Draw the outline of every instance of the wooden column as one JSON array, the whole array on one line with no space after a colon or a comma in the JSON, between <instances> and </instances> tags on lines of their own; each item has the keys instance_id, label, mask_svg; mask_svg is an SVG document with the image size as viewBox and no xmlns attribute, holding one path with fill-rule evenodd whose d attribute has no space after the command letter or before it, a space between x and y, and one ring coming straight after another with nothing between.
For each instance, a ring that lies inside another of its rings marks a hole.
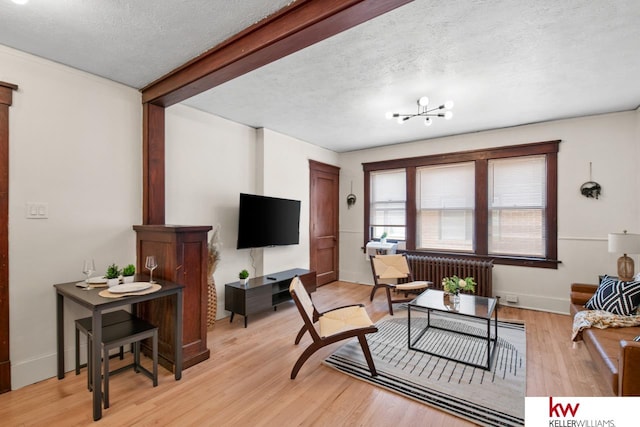
<instances>
[{"instance_id":1,"label":"wooden column","mask_svg":"<svg viewBox=\"0 0 640 427\"><path fill-rule=\"evenodd\" d=\"M165 220L165 108L145 102L143 106L143 224L164 224Z\"/></svg>"},{"instance_id":2,"label":"wooden column","mask_svg":"<svg viewBox=\"0 0 640 427\"><path fill-rule=\"evenodd\" d=\"M11 390L11 367L9 345L9 254L8 227L9 209L8 205L9 197L9 107L12 103L12 97L13 91L18 89L18 86L0 81L0 394Z\"/></svg>"}]
</instances>

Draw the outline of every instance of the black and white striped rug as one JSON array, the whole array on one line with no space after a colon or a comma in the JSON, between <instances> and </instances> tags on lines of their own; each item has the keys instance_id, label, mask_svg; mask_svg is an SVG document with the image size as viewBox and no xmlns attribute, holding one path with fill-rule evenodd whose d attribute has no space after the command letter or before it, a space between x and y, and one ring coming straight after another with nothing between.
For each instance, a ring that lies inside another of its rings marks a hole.
<instances>
[{"instance_id":1,"label":"black and white striped rug","mask_svg":"<svg viewBox=\"0 0 640 427\"><path fill-rule=\"evenodd\" d=\"M327 365L350 375L484 426L524 426L524 417L526 366L526 353L525 329L523 324L499 321L498 326L498 346L491 371L489 371L408 349L406 310L397 310L395 317L388 316L377 323L379 333L369 334L367 338L378 373L377 377L372 378L358 342L354 339L341 347L323 362ZM486 341L431 328L420 341L419 345L458 360L471 361L482 364L486 359ZM432 314L432 322L448 328L481 334L486 333L486 324L458 316ZM412 339L426 323L426 318L416 318L412 310Z\"/></svg>"}]
</instances>

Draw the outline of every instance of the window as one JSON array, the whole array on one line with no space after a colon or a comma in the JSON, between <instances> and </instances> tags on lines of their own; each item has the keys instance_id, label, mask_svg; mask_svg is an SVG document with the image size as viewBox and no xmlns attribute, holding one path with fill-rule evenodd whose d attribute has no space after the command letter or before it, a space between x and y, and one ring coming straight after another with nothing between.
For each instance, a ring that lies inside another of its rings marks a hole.
<instances>
[{"instance_id":1,"label":"window","mask_svg":"<svg viewBox=\"0 0 640 427\"><path fill-rule=\"evenodd\" d=\"M369 239L375 238L379 238L383 232L387 231L387 238L394 240L405 240L406 236L406 173L404 169L399 170L395 170L375 172L371 174L370 219L370 224L371 230Z\"/></svg>"},{"instance_id":2,"label":"window","mask_svg":"<svg viewBox=\"0 0 640 427\"><path fill-rule=\"evenodd\" d=\"M365 242L387 231L389 239L406 240L406 250L438 254L455 253L459 256L469 256L494 259L494 263L552 268L557 268L557 156L560 140L536 143L376 162L363 164L365 176Z\"/></svg>"},{"instance_id":3,"label":"window","mask_svg":"<svg viewBox=\"0 0 640 427\"><path fill-rule=\"evenodd\" d=\"M543 257L545 253L546 225L545 220L546 198L546 173L545 156L533 156L531 157L491 160L488 165L489 191L488 201L489 205L488 252L492 254L513 254L526 256Z\"/></svg>"},{"instance_id":4,"label":"window","mask_svg":"<svg viewBox=\"0 0 640 427\"><path fill-rule=\"evenodd\" d=\"M417 233L416 238L416 247L420 249L428 249L473 251L473 236L475 193L474 162L468 162L459 164L433 166L418 168L416 182L417 189L416 194L417 213L416 220Z\"/></svg>"}]
</instances>

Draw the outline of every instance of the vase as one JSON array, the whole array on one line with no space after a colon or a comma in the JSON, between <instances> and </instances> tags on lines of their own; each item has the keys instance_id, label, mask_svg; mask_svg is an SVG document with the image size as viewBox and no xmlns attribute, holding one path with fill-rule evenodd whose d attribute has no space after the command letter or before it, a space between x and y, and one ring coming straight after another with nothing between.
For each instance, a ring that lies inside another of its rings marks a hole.
<instances>
[{"instance_id":1,"label":"vase","mask_svg":"<svg viewBox=\"0 0 640 427\"><path fill-rule=\"evenodd\" d=\"M457 310L459 309L460 305L460 297L459 293L448 292L444 292L444 305L450 309Z\"/></svg>"},{"instance_id":2,"label":"vase","mask_svg":"<svg viewBox=\"0 0 640 427\"><path fill-rule=\"evenodd\" d=\"M459 293L454 293L451 298L453 305L455 309L459 309L460 303L460 297Z\"/></svg>"},{"instance_id":3,"label":"vase","mask_svg":"<svg viewBox=\"0 0 640 427\"><path fill-rule=\"evenodd\" d=\"M111 279L107 279L107 284L109 288L116 286L120 284L120 279L118 278L115 278Z\"/></svg>"},{"instance_id":4,"label":"vase","mask_svg":"<svg viewBox=\"0 0 640 427\"><path fill-rule=\"evenodd\" d=\"M123 283L132 283L134 280L134 276L123 276Z\"/></svg>"},{"instance_id":5,"label":"vase","mask_svg":"<svg viewBox=\"0 0 640 427\"><path fill-rule=\"evenodd\" d=\"M217 296L216 287L213 275L208 276L208 299L207 322L207 326L208 328L212 327L215 323L217 312Z\"/></svg>"}]
</instances>

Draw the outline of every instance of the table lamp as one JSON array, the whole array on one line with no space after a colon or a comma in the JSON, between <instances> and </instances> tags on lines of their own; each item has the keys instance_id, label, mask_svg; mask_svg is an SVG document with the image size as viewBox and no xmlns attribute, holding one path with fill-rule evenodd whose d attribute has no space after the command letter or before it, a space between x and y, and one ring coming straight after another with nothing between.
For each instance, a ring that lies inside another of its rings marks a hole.
<instances>
[{"instance_id":1,"label":"table lamp","mask_svg":"<svg viewBox=\"0 0 640 427\"><path fill-rule=\"evenodd\" d=\"M624 253L617 261L617 272L619 280L626 281L632 280L634 273L634 260L626 255L629 254L636 254L640 253L640 234L629 234L625 229L623 233L612 233L608 234L608 252L613 253Z\"/></svg>"}]
</instances>

